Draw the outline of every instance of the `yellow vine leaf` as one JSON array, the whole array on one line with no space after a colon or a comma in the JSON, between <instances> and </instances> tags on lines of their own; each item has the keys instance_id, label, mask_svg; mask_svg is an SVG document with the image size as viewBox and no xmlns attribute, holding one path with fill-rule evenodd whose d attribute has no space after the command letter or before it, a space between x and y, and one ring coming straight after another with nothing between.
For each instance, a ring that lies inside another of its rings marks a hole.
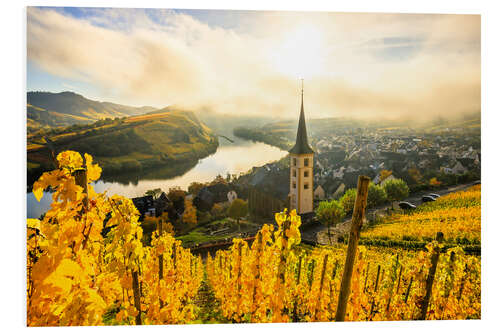
<instances>
[{"instance_id":1,"label":"yellow vine leaf","mask_svg":"<svg viewBox=\"0 0 500 333\"><path fill-rule=\"evenodd\" d=\"M40 220L36 219L29 218L28 220L27 218L27 227L30 228L40 230Z\"/></svg>"},{"instance_id":2,"label":"yellow vine leaf","mask_svg":"<svg viewBox=\"0 0 500 333\"><path fill-rule=\"evenodd\" d=\"M68 150L69 151L65 151L58 154L57 158L60 167L66 167L71 169L75 169L81 167L83 163L83 160L80 154L80 153L74 151Z\"/></svg>"},{"instance_id":3,"label":"yellow vine leaf","mask_svg":"<svg viewBox=\"0 0 500 333\"><path fill-rule=\"evenodd\" d=\"M84 154L87 172L87 178L89 182L92 182L100 178L101 173L102 171L101 166L100 168L98 164L92 164L93 160L92 156L86 153Z\"/></svg>"}]
</instances>

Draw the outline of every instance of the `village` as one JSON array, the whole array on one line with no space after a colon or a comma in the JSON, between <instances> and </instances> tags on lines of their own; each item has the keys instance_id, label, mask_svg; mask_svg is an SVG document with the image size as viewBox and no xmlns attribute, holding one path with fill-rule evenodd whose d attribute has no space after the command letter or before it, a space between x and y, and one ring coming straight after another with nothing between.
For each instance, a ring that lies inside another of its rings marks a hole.
<instances>
[{"instance_id":1,"label":"village","mask_svg":"<svg viewBox=\"0 0 500 333\"><path fill-rule=\"evenodd\" d=\"M303 239L314 244L324 238L324 228L315 216L315 210L322 201L339 200L350 189L355 189L359 175L366 175L381 189L388 181L400 179L406 183L414 202L418 205L421 195L427 191L447 193L461 184L470 184L480 181L481 160L480 133L477 127L460 125L418 131L411 128L337 128L333 131L312 131L309 144L302 110L295 145L288 156L277 161L254 167L246 173L219 175L210 183L192 183L186 191L179 188L170 188L167 193L158 188L146 196L132 199L141 215L146 236L155 229L158 219L169 222L177 238L183 240L183 246L194 248L229 246L233 237L252 237L264 223L274 224L274 213L286 209L297 209L303 220L301 230L305 233ZM313 165L296 169L290 165L296 162L294 157L313 156ZM311 187L308 180L297 188L304 193L297 193L296 175L298 170L306 175L312 174ZM387 207L388 199L383 199L370 207L375 213L367 216L377 216L376 210ZM300 211L296 196L304 198L307 207Z\"/></svg>"}]
</instances>

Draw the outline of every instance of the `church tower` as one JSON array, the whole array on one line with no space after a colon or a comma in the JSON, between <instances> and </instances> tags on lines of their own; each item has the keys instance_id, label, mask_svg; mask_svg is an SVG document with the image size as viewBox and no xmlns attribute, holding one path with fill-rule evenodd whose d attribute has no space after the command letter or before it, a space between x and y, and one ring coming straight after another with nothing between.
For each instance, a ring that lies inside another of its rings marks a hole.
<instances>
[{"instance_id":1,"label":"church tower","mask_svg":"<svg viewBox=\"0 0 500 333\"><path fill-rule=\"evenodd\" d=\"M308 143L307 133L305 119L303 101L303 82L302 85L301 108L295 146L289 151L290 155L290 210L296 209L297 213L303 215L301 214L313 213L313 158L314 152Z\"/></svg>"}]
</instances>

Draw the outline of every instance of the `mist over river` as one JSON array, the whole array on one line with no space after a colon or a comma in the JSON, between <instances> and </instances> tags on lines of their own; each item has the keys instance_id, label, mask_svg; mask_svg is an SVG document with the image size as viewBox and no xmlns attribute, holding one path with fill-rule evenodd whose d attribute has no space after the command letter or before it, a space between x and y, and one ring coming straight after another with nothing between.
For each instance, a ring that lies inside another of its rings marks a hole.
<instances>
[{"instance_id":1,"label":"mist over river","mask_svg":"<svg viewBox=\"0 0 500 333\"><path fill-rule=\"evenodd\" d=\"M101 192L107 191L108 195L118 194L131 198L141 196L148 190L158 188L168 192L169 187L179 186L186 191L191 182L207 182L212 180L218 175L225 177L227 173L236 174L250 170L253 166L260 166L273 161L278 160L287 155L287 152L275 147L262 143L247 141L236 138L234 143L229 143L221 137L219 147L215 153L198 161L196 165L186 170L182 169L173 176L162 176L163 170L150 170L141 175L120 175L119 180L100 180L93 184L96 191ZM51 193L46 192L39 203L31 191L27 195L27 218L37 218L49 209L52 201ZM166 167L167 170L163 174L171 175L172 167Z\"/></svg>"}]
</instances>

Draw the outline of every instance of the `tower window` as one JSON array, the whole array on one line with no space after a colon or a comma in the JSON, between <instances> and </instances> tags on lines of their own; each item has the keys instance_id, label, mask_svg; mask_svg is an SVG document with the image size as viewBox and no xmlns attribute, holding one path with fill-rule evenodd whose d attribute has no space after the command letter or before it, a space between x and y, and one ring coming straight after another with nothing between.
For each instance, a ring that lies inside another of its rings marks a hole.
<instances>
[{"instance_id":1,"label":"tower window","mask_svg":"<svg viewBox=\"0 0 500 333\"><path fill-rule=\"evenodd\" d=\"M304 176L306 179L309 175L309 172L308 171L304 171Z\"/></svg>"},{"instance_id":2,"label":"tower window","mask_svg":"<svg viewBox=\"0 0 500 333\"><path fill-rule=\"evenodd\" d=\"M296 166L297 165L297 161L296 158L293 158L293 166Z\"/></svg>"},{"instance_id":3,"label":"tower window","mask_svg":"<svg viewBox=\"0 0 500 333\"><path fill-rule=\"evenodd\" d=\"M309 166L309 160L310 159L306 158L304 160L304 166L307 166L305 167Z\"/></svg>"},{"instance_id":4,"label":"tower window","mask_svg":"<svg viewBox=\"0 0 500 333\"><path fill-rule=\"evenodd\" d=\"M294 181L292 184L292 188L295 189L296 188L296 184Z\"/></svg>"},{"instance_id":5,"label":"tower window","mask_svg":"<svg viewBox=\"0 0 500 333\"><path fill-rule=\"evenodd\" d=\"M304 189L308 189L309 188L309 184L307 183L304 184Z\"/></svg>"},{"instance_id":6,"label":"tower window","mask_svg":"<svg viewBox=\"0 0 500 333\"><path fill-rule=\"evenodd\" d=\"M296 177L296 171L294 168L292 172L293 177Z\"/></svg>"}]
</instances>

